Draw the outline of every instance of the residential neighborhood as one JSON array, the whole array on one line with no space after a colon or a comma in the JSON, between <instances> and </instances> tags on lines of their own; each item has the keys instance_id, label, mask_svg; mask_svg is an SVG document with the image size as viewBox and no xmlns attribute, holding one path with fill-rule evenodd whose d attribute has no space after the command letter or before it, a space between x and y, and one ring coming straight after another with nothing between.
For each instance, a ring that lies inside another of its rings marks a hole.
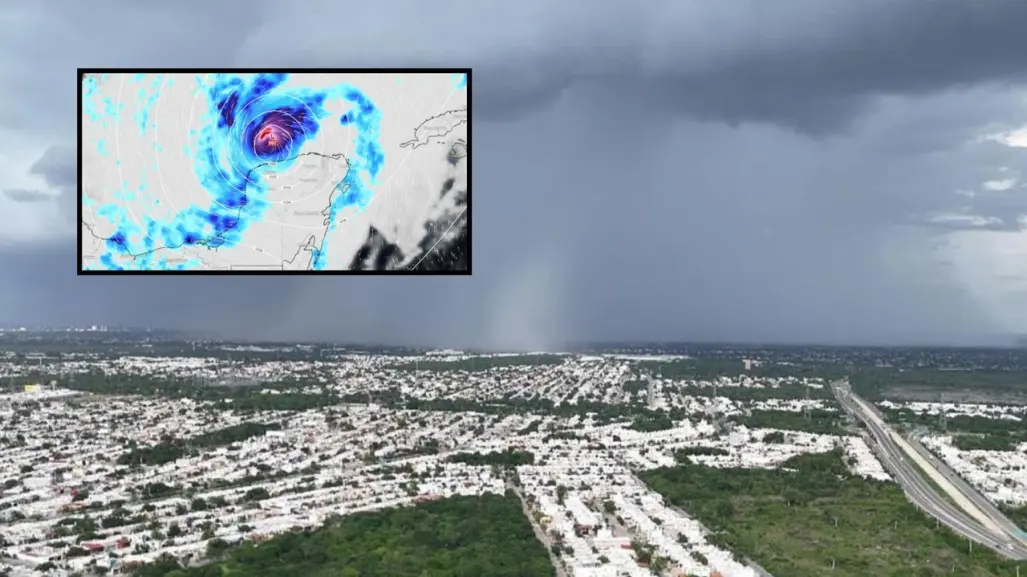
<instances>
[{"instance_id":1,"label":"residential neighborhood","mask_svg":"<svg viewBox=\"0 0 1027 577\"><path fill-rule=\"evenodd\" d=\"M456 496L515 495L558 576L603 577L666 575L760 577L770 574L756 561L729 549L698 519L651 488L641 478L648 472L685 465L727 470L790 470L788 464L805 455L838 454L851 476L887 485L891 478L866 440L832 401L825 378L749 376L685 379L644 370L649 358L618 355L577 355L504 358L435 353L417 357L346 355L327 359L250 361L169 357L69 358L0 364L10 384L0 399L2 490L0 509L3 565L11 575L129 574L136 568L171 556L186 566L200 566L241 543L259 543L286 533L311 530L351 514L411 506ZM1020 461L948 450L941 436L923 440L995 500L1018 501L1027 476ZM120 382L189 389L167 394L144 394ZM953 407L943 410L1000 417L1001 408ZM884 404L884 408L930 414L930 405ZM439 370L448 362L459 368L482 362L484 370ZM761 426L769 418L796 426ZM50 380L23 384L39 375Z\"/></svg>"}]
</instances>

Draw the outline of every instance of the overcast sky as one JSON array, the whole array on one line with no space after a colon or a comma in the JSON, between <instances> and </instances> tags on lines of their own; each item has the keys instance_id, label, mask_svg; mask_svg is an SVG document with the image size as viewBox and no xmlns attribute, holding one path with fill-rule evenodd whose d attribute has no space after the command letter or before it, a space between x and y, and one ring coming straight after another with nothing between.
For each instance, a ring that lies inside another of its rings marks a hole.
<instances>
[{"instance_id":1,"label":"overcast sky","mask_svg":"<svg viewBox=\"0 0 1027 577\"><path fill-rule=\"evenodd\" d=\"M0 323L120 323L209 330L258 339L291 338L524 348L550 348L565 340L660 339L853 343L989 343L1027 327L1027 2L966 0L634 0L485 0L341 2L336 0L244 1L32 0L0 8ZM474 67L474 276L469 278L80 278L75 276L75 67L223 66L324 66L447 65Z\"/></svg>"}]
</instances>

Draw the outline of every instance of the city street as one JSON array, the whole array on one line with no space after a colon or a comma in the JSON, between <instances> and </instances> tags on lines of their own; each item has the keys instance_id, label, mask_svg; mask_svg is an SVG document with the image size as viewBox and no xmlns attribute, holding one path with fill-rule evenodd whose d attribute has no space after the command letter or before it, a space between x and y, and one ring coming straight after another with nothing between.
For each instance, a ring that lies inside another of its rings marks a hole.
<instances>
[{"instance_id":1,"label":"city street","mask_svg":"<svg viewBox=\"0 0 1027 577\"><path fill-rule=\"evenodd\" d=\"M539 524L535 520L520 488L508 481L507 488L514 491L521 502L523 511L525 516L531 525L536 537L545 548L549 555L556 572L556 577L568 577L566 569L561 559L552 552L551 548L553 544L549 536Z\"/></svg>"}]
</instances>

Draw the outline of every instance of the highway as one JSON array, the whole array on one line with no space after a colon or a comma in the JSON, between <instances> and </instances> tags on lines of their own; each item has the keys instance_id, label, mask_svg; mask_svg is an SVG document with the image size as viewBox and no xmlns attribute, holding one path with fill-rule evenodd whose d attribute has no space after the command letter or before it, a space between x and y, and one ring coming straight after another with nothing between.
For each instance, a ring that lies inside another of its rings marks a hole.
<instances>
[{"instance_id":1,"label":"highway","mask_svg":"<svg viewBox=\"0 0 1027 577\"><path fill-rule=\"evenodd\" d=\"M922 454L887 425L870 405L851 392L846 381L838 381L830 384L841 406L865 425L870 437L872 447L884 466L903 489L911 501L922 510L964 537L995 550L1004 556L1019 560L1027 560L1027 547L1016 534L1009 531L1008 520L992 518L987 509L980 507L976 499L968 497L942 473L936 470L937 461ZM942 495L924 476L925 472L947 495Z\"/></svg>"},{"instance_id":2,"label":"highway","mask_svg":"<svg viewBox=\"0 0 1027 577\"><path fill-rule=\"evenodd\" d=\"M917 452L930 461L941 474L979 509L989 516L995 523L999 525L1002 531L1010 535L1018 536L1022 535L1022 530L1012 521L993 503L968 483L946 463L942 460L935 457L919 440L920 434L908 436L907 441Z\"/></svg>"}]
</instances>

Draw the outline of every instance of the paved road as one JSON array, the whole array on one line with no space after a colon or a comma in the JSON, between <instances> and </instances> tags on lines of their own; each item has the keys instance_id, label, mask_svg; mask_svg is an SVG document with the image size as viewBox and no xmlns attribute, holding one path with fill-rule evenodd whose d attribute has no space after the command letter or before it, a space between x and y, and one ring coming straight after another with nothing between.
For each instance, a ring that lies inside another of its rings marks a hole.
<instances>
[{"instance_id":1,"label":"paved road","mask_svg":"<svg viewBox=\"0 0 1027 577\"><path fill-rule=\"evenodd\" d=\"M832 388L843 408L866 425L872 446L882 463L916 506L965 537L995 550L1005 556L1020 560L1027 560L1027 546L1004 530L1003 524L991 519L984 511L976 510L969 498L963 497L964 505L970 512L957 505L941 494L923 476L912 455L896 441L895 434L872 410L869 405L850 392L845 381L832 382Z\"/></svg>"},{"instance_id":2,"label":"paved road","mask_svg":"<svg viewBox=\"0 0 1027 577\"><path fill-rule=\"evenodd\" d=\"M550 557L551 562L554 567L556 573L556 577L568 577L566 568L562 560L552 552L551 548L553 544L549 536L535 520L524 496L520 488L508 481L506 484L507 489L511 489L521 501L522 506L522 510L531 525L536 538L542 543Z\"/></svg>"},{"instance_id":3,"label":"paved road","mask_svg":"<svg viewBox=\"0 0 1027 577\"><path fill-rule=\"evenodd\" d=\"M1011 520L993 503L967 482L943 460L938 458L919 441L923 433L913 433L907 437L907 441L916 451L930 461L941 474L980 509L998 524L1006 534L1019 536L1024 532Z\"/></svg>"}]
</instances>

